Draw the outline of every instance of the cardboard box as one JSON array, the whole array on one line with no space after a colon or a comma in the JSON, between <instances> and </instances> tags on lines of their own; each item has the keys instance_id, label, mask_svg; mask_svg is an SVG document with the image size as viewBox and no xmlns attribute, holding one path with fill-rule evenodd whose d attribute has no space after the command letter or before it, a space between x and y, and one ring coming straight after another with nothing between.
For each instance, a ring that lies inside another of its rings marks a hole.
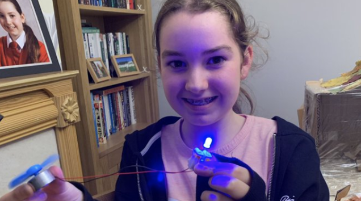
<instances>
[{"instance_id":1,"label":"cardboard box","mask_svg":"<svg viewBox=\"0 0 361 201\"><path fill-rule=\"evenodd\" d=\"M361 148L361 89L359 88L350 91L333 94L324 88L321 87L319 81L308 81L306 84L304 106L304 116L303 120L305 131L311 134L314 138L321 158L338 158L346 156L354 160L360 158Z\"/></svg>"}]
</instances>

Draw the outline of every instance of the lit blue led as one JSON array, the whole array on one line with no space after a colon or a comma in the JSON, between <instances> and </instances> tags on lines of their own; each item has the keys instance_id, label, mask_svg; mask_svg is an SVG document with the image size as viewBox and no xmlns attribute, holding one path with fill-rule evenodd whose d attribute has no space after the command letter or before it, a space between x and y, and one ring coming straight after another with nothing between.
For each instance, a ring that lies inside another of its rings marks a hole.
<instances>
[{"instance_id":1,"label":"lit blue led","mask_svg":"<svg viewBox=\"0 0 361 201\"><path fill-rule=\"evenodd\" d=\"M210 148L210 146L212 142L212 138L208 137L207 137L203 146L206 148Z\"/></svg>"}]
</instances>

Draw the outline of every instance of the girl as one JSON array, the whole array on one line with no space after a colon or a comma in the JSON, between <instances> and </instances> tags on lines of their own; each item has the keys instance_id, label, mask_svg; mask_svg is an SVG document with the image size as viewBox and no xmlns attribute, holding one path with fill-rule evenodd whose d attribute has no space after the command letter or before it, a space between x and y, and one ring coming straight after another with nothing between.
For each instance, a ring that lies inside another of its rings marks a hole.
<instances>
[{"instance_id":1,"label":"girl","mask_svg":"<svg viewBox=\"0 0 361 201\"><path fill-rule=\"evenodd\" d=\"M144 166L157 170L180 171L187 169L189 159L192 155L192 150L197 147L201 148L206 138L210 137L214 140L208 151L212 152L217 160L197 163L191 172L176 174L153 173L149 174L133 174L119 176L116 186L116 200L144 200L148 201L177 200L187 201L191 200L258 201L263 200L280 201L329 201L329 192L320 170L319 158L312 138L297 127L278 117L267 119L244 114L237 114L233 108L240 93L241 83L247 76L251 68L253 58L252 35L246 25L242 11L235 0L167 0L161 9L155 23L154 36L160 71L166 97L170 104L182 117L166 117L145 129L126 136L120 169L131 172L147 170ZM81 185L74 183L77 189L68 183L58 180L42 190L48 194L50 200L55 200L54 190L58 200L82 200L93 200ZM29 185L23 185L8 196L20 196L15 191L32 193ZM61 178L60 168L52 167L53 174Z\"/></svg>"},{"instance_id":2,"label":"girl","mask_svg":"<svg viewBox=\"0 0 361 201\"><path fill-rule=\"evenodd\" d=\"M25 22L26 20L25 16L16 0L0 0L0 23L3 28L9 34L0 38L0 66L7 66L24 64L44 62L49 62L49 58L46 50L44 44L37 39L32 30Z\"/></svg>"}]
</instances>

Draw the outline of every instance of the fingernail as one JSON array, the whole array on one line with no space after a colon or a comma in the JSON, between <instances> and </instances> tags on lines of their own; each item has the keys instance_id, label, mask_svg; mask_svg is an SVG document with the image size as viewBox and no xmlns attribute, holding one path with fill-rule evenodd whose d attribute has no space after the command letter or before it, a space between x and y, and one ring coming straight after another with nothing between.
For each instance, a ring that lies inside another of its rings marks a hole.
<instances>
[{"instance_id":1,"label":"fingernail","mask_svg":"<svg viewBox=\"0 0 361 201\"><path fill-rule=\"evenodd\" d=\"M216 195L212 193L210 193L209 196L209 200L213 201L218 200L217 195Z\"/></svg>"},{"instance_id":2,"label":"fingernail","mask_svg":"<svg viewBox=\"0 0 361 201\"><path fill-rule=\"evenodd\" d=\"M214 185L222 187L225 187L223 188L227 187L231 179L230 178L230 177L219 175L218 176L214 176L212 179L211 184Z\"/></svg>"}]
</instances>

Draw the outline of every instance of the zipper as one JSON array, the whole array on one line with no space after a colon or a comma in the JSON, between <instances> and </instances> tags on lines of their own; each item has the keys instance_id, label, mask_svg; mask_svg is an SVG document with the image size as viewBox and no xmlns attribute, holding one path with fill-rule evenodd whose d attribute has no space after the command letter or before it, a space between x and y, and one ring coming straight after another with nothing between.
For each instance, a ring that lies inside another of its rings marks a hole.
<instances>
[{"instance_id":1,"label":"zipper","mask_svg":"<svg viewBox=\"0 0 361 201\"><path fill-rule=\"evenodd\" d=\"M269 186L267 198L268 201L271 201L271 192L272 182L274 170L275 163L276 151L276 134L273 134L274 143L273 156L272 169L270 177Z\"/></svg>"},{"instance_id":2,"label":"zipper","mask_svg":"<svg viewBox=\"0 0 361 201\"><path fill-rule=\"evenodd\" d=\"M144 199L141 188L140 183L140 178L138 173L137 175L137 182L138 190L141 201L144 201ZM138 166L138 160L137 158L136 165L136 171L138 172L139 171Z\"/></svg>"}]
</instances>

